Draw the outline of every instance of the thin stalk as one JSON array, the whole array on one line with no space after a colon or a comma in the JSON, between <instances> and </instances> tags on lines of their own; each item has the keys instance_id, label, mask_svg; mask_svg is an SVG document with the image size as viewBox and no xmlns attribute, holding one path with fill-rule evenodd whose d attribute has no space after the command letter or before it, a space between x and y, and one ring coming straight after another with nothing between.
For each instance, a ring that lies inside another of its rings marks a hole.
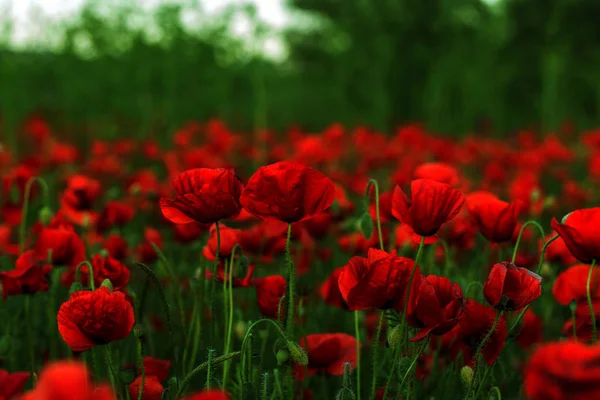
<instances>
[{"instance_id":1,"label":"thin stalk","mask_svg":"<svg viewBox=\"0 0 600 400\"><path fill-rule=\"evenodd\" d=\"M512 263L514 264L517 254L517 253L523 233L526 227L530 225L534 225L538 230L540 234L541 239L544 240L545 236L544 230L542 226L537 222L533 220L528 220L530 221L525 222L521 228L514 247L511 262Z\"/></svg>"},{"instance_id":2,"label":"thin stalk","mask_svg":"<svg viewBox=\"0 0 600 400\"><path fill-rule=\"evenodd\" d=\"M400 393L409 375L413 368L416 364L419 358L427 346L429 341L429 336L427 336L423 341L423 343L414 357L401 382L399 385L398 389L398 393Z\"/></svg>"},{"instance_id":3,"label":"thin stalk","mask_svg":"<svg viewBox=\"0 0 600 400\"><path fill-rule=\"evenodd\" d=\"M35 376L36 368L35 353L33 336L32 331L31 301L31 296L26 294L25 299L25 319L27 340L28 346L28 350L30 362L30 367L32 372L32 376Z\"/></svg>"},{"instance_id":4,"label":"thin stalk","mask_svg":"<svg viewBox=\"0 0 600 400\"><path fill-rule=\"evenodd\" d=\"M140 371L142 380L141 381L141 385L138 394L137 400L142 400L143 396L143 392L145 384L145 367L143 361L143 357L142 342L141 338L136 338L137 344L136 349L138 368Z\"/></svg>"},{"instance_id":5,"label":"thin stalk","mask_svg":"<svg viewBox=\"0 0 600 400\"><path fill-rule=\"evenodd\" d=\"M113 368L112 358L110 350L109 344L104 346L103 350L105 358L105 362L107 366L108 375L114 392L119 394L119 397L122 397L120 389L120 385L117 383L118 377Z\"/></svg>"},{"instance_id":6,"label":"thin stalk","mask_svg":"<svg viewBox=\"0 0 600 400\"><path fill-rule=\"evenodd\" d=\"M354 324L356 340L356 360L357 364L356 367L357 375L356 373L357 381L357 390L356 392L358 400L360 400L361 396L361 361L360 350L361 346L360 345L360 332L359 315L359 311L354 311Z\"/></svg>"},{"instance_id":7,"label":"thin stalk","mask_svg":"<svg viewBox=\"0 0 600 400\"><path fill-rule=\"evenodd\" d=\"M373 179L370 179L367 185L365 196L368 200L369 193L371 186L375 186L375 197L376 215L376 219L380 248L382 250L384 250L383 237L381 225L380 213L379 194L379 188L377 180Z\"/></svg>"},{"instance_id":8,"label":"thin stalk","mask_svg":"<svg viewBox=\"0 0 600 400\"><path fill-rule=\"evenodd\" d=\"M286 261L288 270L287 272L288 278L287 287L288 285L287 310L287 320L285 325L286 333L291 337L293 337L294 315L294 302L295 280L295 271L294 264L291 258L290 249L291 235L292 225L288 224L286 245L285 254Z\"/></svg>"},{"instance_id":9,"label":"thin stalk","mask_svg":"<svg viewBox=\"0 0 600 400\"><path fill-rule=\"evenodd\" d=\"M96 290L95 286L95 282L94 271L93 267L91 263L87 261L83 261L77 265L75 272L75 282L80 282L80 271L81 267L85 265L86 266L88 267L88 279L89 285L92 291Z\"/></svg>"},{"instance_id":10,"label":"thin stalk","mask_svg":"<svg viewBox=\"0 0 600 400\"><path fill-rule=\"evenodd\" d=\"M380 336L381 334L383 322L385 316L385 312L381 311L375 338L375 341L373 345L373 352L372 375L372 380L371 391L369 399L374 400L376 395L377 377L377 372L379 365L378 366Z\"/></svg>"},{"instance_id":11,"label":"thin stalk","mask_svg":"<svg viewBox=\"0 0 600 400\"><path fill-rule=\"evenodd\" d=\"M594 269L596 264L596 260L594 259L591 264L586 284L586 290L587 302L590 310L590 314L592 326L592 343L594 344L597 342L598 336L596 324L596 320L595 311L593 305L591 293L591 283Z\"/></svg>"},{"instance_id":12,"label":"thin stalk","mask_svg":"<svg viewBox=\"0 0 600 400\"><path fill-rule=\"evenodd\" d=\"M23 253L25 246L27 218L29 208L30 198L31 189L34 182L38 182L39 186L41 186L43 192L44 206L47 206L49 203L49 191L47 186L45 182L42 178L38 177L31 177L26 183L24 191L23 200L22 216L21 221L19 228L19 252Z\"/></svg>"},{"instance_id":13,"label":"thin stalk","mask_svg":"<svg viewBox=\"0 0 600 400\"><path fill-rule=\"evenodd\" d=\"M227 326L225 349L225 354L230 352L232 338L234 306L233 305L233 282L235 255L236 250L239 246L237 243L232 250L229 266L229 276L225 270L224 280L224 284L228 286L228 290L225 290L225 294L228 295L228 299L227 303L229 307ZM222 384L225 389L228 376L230 362L228 361L224 363Z\"/></svg>"},{"instance_id":14,"label":"thin stalk","mask_svg":"<svg viewBox=\"0 0 600 400\"><path fill-rule=\"evenodd\" d=\"M213 322L211 325L211 341L215 336L216 325L215 316L215 296L216 288L217 272L219 261L219 256L221 243L220 230L220 226L219 221L216 221L215 224L217 239L217 247L215 253L215 257L212 268L213 278L211 282L211 287L210 291L209 300L211 314L211 318Z\"/></svg>"},{"instance_id":15,"label":"thin stalk","mask_svg":"<svg viewBox=\"0 0 600 400\"><path fill-rule=\"evenodd\" d=\"M474 369L474 377L478 376L477 375L479 364L479 359L482 351L490 338L495 331L498 324L503 313L502 311L497 311L496 317L492 326L487 334L484 338L480 343L476 350L474 358L475 362ZM475 387L476 383L476 379L474 378L465 397L465 400L468 400Z\"/></svg>"},{"instance_id":16,"label":"thin stalk","mask_svg":"<svg viewBox=\"0 0 600 400\"><path fill-rule=\"evenodd\" d=\"M418 267L418 263L422 255L425 241L425 237L422 237L419 246L415 259L414 266L409 279L407 288L406 293L403 313L402 330L400 331L404 332L405 342L405 349L408 354L408 345L409 347L408 336L407 315L408 305L410 298L412 283Z\"/></svg>"}]
</instances>

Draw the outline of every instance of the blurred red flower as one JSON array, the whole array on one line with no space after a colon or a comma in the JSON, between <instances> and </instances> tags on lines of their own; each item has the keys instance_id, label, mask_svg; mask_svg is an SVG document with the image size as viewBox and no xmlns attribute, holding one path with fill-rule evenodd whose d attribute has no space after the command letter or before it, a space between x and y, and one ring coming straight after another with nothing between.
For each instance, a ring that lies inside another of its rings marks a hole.
<instances>
[{"instance_id":1,"label":"blurred red flower","mask_svg":"<svg viewBox=\"0 0 600 400\"><path fill-rule=\"evenodd\" d=\"M526 306L541 295L541 277L527 269L518 267L514 264L504 261L493 266L484 287L484 297L492 307L505 311L510 311L519 310Z\"/></svg>"},{"instance_id":2,"label":"blurred red flower","mask_svg":"<svg viewBox=\"0 0 600 400\"><path fill-rule=\"evenodd\" d=\"M564 241L571 254L578 260L583 263L589 264L596 259L600 259L600 230L597 228L600 223L600 207L594 208L582 209L571 212L564 218L562 224L553 218L551 222L551 226Z\"/></svg>"},{"instance_id":3,"label":"blurred red flower","mask_svg":"<svg viewBox=\"0 0 600 400\"><path fill-rule=\"evenodd\" d=\"M356 367L357 357L357 345L355 337L344 333L328 333L324 334L311 334L300 339L299 344L306 352L308 356L308 364L306 367L298 365L295 366L295 371L296 379L301 380L306 379L305 368L308 376L321 372L327 375L340 376L344 375L344 365L349 362L351 371Z\"/></svg>"},{"instance_id":4,"label":"blurred red flower","mask_svg":"<svg viewBox=\"0 0 600 400\"><path fill-rule=\"evenodd\" d=\"M518 200L512 203L505 202L499 199L493 194L488 192L481 191L472 193L466 196L469 214L471 218L478 227L482 235L491 242L496 243L511 241L517 225L517 220L522 208L521 202Z\"/></svg>"},{"instance_id":5,"label":"blurred red flower","mask_svg":"<svg viewBox=\"0 0 600 400\"><path fill-rule=\"evenodd\" d=\"M18 372L10 373L6 370L0 369L0 399L5 400L10 400L19 396L23 391L28 380L31 374L27 372Z\"/></svg>"},{"instance_id":6,"label":"blurred red flower","mask_svg":"<svg viewBox=\"0 0 600 400\"><path fill-rule=\"evenodd\" d=\"M285 295L286 287L286 281L283 276L277 275L273 275L257 280L256 289L258 308L263 315L269 318L277 319L280 302L281 302L282 314L285 307L281 299Z\"/></svg>"},{"instance_id":7,"label":"blurred red flower","mask_svg":"<svg viewBox=\"0 0 600 400\"><path fill-rule=\"evenodd\" d=\"M2 296L5 301L8 296L14 296L24 294L32 294L43 291L47 291L49 286L47 276L52 270L52 265L43 263L36 257L35 252L30 250L22 254L16 261L15 268L12 270L0 272L0 280L2 291Z\"/></svg>"}]
</instances>

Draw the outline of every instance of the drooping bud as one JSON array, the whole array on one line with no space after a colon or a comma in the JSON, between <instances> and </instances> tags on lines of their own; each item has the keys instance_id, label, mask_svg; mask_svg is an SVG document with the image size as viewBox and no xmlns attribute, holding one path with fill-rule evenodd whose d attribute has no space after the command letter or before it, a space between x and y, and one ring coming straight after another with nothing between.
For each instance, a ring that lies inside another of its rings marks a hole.
<instances>
[{"instance_id":1,"label":"drooping bud","mask_svg":"<svg viewBox=\"0 0 600 400\"><path fill-rule=\"evenodd\" d=\"M47 226L51 221L54 215L53 211L47 206L45 206L40 209L38 216L38 219L42 225Z\"/></svg>"},{"instance_id":2,"label":"drooping bud","mask_svg":"<svg viewBox=\"0 0 600 400\"><path fill-rule=\"evenodd\" d=\"M388 335L388 342L389 346L393 349L400 345L402 341L402 329L400 325L396 325L390 332Z\"/></svg>"},{"instance_id":3,"label":"drooping bud","mask_svg":"<svg viewBox=\"0 0 600 400\"><path fill-rule=\"evenodd\" d=\"M291 356L292 360L297 364L301 366L307 366L309 361L307 353L301 348L299 344L293 341L287 341L287 347Z\"/></svg>"},{"instance_id":4,"label":"drooping bud","mask_svg":"<svg viewBox=\"0 0 600 400\"><path fill-rule=\"evenodd\" d=\"M114 291L114 287L112 283L109 279L104 279L101 285L101 287L105 287L109 289L111 292Z\"/></svg>"},{"instance_id":5,"label":"drooping bud","mask_svg":"<svg viewBox=\"0 0 600 400\"><path fill-rule=\"evenodd\" d=\"M71 294L75 292L84 290L84 289L83 285L80 282L76 281L71 285L71 286L69 290L69 294Z\"/></svg>"},{"instance_id":6,"label":"drooping bud","mask_svg":"<svg viewBox=\"0 0 600 400\"><path fill-rule=\"evenodd\" d=\"M473 380L474 374L474 373L473 369L469 366L464 366L461 370L460 374L461 378L461 380L465 388L470 388Z\"/></svg>"},{"instance_id":7,"label":"drooping bud","mask_svg":"<svg viewBox=\"0 0 600 400\"><path fill-rule=\"evenodd\" d=\"M373 234L374 228L373 220L372 219L370 214L366 212L360 217L359 224L360 230L363 235L367 240L371 238Z\"/></svg>"},{"instance_id":8,"label":"drooping bud","mask_svg":"<svg viewBox=\"0 0 600 400\"><path fill-rule=\"evenodd\" d=\"M290 358L290 354L289 350L285 349L279 349L276 354L276 357L278 365L279 366L283 365L288 362L289 358Z\"/></svg>"},{"instance_id":9,"label":"drooping bud","mask_svg":"<svg viewBox=\"0 0 600 400\"><path fill-rule=\"evenodd\" d=\"M234 326L234 331L236 335L239 339L242 339L246 333L247 329L247 323L242 320L238 320Z\"/></svg>"}]
</instances>

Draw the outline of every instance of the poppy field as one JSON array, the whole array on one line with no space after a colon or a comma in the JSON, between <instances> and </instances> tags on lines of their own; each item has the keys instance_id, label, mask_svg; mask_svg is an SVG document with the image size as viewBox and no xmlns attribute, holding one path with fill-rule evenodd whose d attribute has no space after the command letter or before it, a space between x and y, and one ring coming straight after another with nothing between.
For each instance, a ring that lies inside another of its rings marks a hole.
<instances>
[{"instance_id":1,"label":"poppy field","mask_svg":"<svg viewBox=\"0 0 600 400\"><path fill-rule=\"evenodd\" d=\"M417 124L403 125L390 132L333 124L318 132L293 128L283 131L240 132L218 119L188 122L168 133L168 146L149 139L90 139L87 146L70 140L41 115L28 118L19 130L19 153L6 145L0 147L0 400L89 400L462 399L516 399L547 400L600 398L598 324L600 317L600 283L595 262L600 258L600 213L597 184L600 178L600 131L573 132L568 126L546 136L527 129L512 138L496 139L479 135L441 136Z\"/></svg>"}]
</instances>

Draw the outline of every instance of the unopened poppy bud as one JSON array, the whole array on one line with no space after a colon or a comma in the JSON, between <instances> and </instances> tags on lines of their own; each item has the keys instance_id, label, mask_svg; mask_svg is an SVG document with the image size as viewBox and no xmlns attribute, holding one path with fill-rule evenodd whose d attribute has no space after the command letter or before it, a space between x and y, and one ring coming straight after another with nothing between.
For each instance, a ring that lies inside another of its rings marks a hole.
<instances>
[{"instance_id":1,"label":"unopened poppy bud","mask_svg":"<svg viewBox=\"0 0 600 400\"><path fill-rule=\"evenodd\" d=\"M292 359L295 363L301 366L305 366L308 365L308 356L304 350L302 349L298 343L292 341L288 341L287 345L287 349L288 349Z\"/></svg>"},{"instance_id":2,"label":"unopened poppy bud","mask_svg":"<svg viewBox=\"0 0 600 400\"><path fill-rule=\"evenodd\" d=\"M139 325L134 326L133 330L134 334L134 336L138 339L143 339L145 335L145 332L143 326Z\"/></svg>"},{"instance_id":3,"label":"unopened poppy bud","mask_svg":"<svg viewBox=\"0 0 600 400\"><path fill-rule=\"evenodd\" d=\"M543 278L550 279L552 278L554 272L552 268L549 263L545 262L542 265L542 267L540 273Z\"/></svg>"},{"instance_id":4,"label":"unopened poppy bud","mask_svg":"<svg viewBox=\"0 0 600 400\"><path fill-rule=\"evenodd\" d=\"M290 356L290 352L286 349L279 349L276 354L276 358L279 366L280 366L284 364L289 360Z\"/></svg>"},{"instance_id":5,"label":"unopened poppy bud","mask_svg":"<svg viewBox=\"0 0 600 400\"><path fill-rule=\"evenodd\" d=\"M79 282L74 282L71 286L69 292L69 294L71 294L75 292L84 290L84 289L83 285Z\"/></svg>"},{"instance_id":6,"label":"unopened poppy bud","mask_svg":"<svg viewBox=\"0 0 600 400\"><path fill-rule=\"evenodd\" d=\"M140 193L141 191L141 187L139 183L133 183L129 188L129 193L132 195L136 195Z\"/></svg>"},{"instance_id":7,"label":"unopened poppy bud","mask_svg":"<svg viewBox=\"0 0 600 400\"><path fill-rule=\"evenodd\" d=\"M91 224L91 220L90 215L86 213L83 217L82 222L82 227L87 230L90 226Z\"/></svg>"},{"instance_id":8,"label":"unopened poppy bud","mask_svg":"<svg viewBox=\"0 0 600 400\"><path fill-rule=\"evenodd\" d=\"M247 323L244 321L239 321L235 323L234 329L235 333L238 338L241 339L242 339L245 334L247 330Z\"/></svg>"},{"instance_id":9,"label":"unopened poppy bud","mask_svg":"<svg viewBox=\"0 0 600 400\"><path fill-rule=\"evenodd\" d=\"M540 191L537 189L536 189L531 192L530 198L532 202L536 202L540 199L541 195Z\"/></svg>"},{"instance_id":10,"label":"unopened poppy bud","mask_svg":"<svg viewBox=\"0 0 600 400\"><path fill-rule=\"evenodd\" d=\"M352 400L356 399L356 397L354 393L351 389L347 387L343 387L338 393L336 396L336 400Z\"/></svg>"},{"instance_id":11,"label":"unopened poppy bud","mask_svg":"<svg viewBox=\"0 0 600 400\"><path fill-rule=\"evenodd\" d=\"M370 214L368 213L364 213L361 217L359 221L359 225L361 233L362 233L365 238L366 239L370 239L373 234L374 228L374 226L373 221Z\"/></svg>"},{"instance_id":12,"label":"unopened poppy bud","mask_svg":"<svg viewBox=\"0 0 600 400\"><path fill-rule=\"evenodd\" d=\"M101 285L103 287L104 287L108 288L111 292L114 291L114 287L112 283L109 279L104 279Z\"/></svg>"},{"instance_id":13,"label":"unopened poppy bud","mask_svg":"<svg viewBox=\"0 0 600 400\"><path fill-rule=\"evenodd\" d=\"M402 330L400 325L397 325L392 329L388 335L388 342L389 345L392 349L401 344L402 339Z\"/></svg>"},{"instance_id":14,"label":"unopened poppy bud","mask_svg":"<svg viewBox=\"0 0 600 400\"><path fill-rule=\"evenodd\" d=\"M46 226L50 223L52 219L54 214L51 209L47 206L44 206L44 207L40 209L38 217L39 220L42 225Z\"/></svg>"},{"instance_id":15,"label":"unopened poppy bud","mask_svg":"<svg viewBox=\"0 0 600 400\"><path fill-rule=\"evenodd\" d=\"M99 255L104 258L108 257L109 255L108 250L107 250L103 248L99 251Z\"/></svg>"},{"instance_id":16,"label":"unopened poppy bud","mask_svg":"<svg viewBox=\"0 0 600 400\"><path fill-rule=\"evenodd\" d=\"M544 199L543 206L544 209L547 209L553 207L556 201L555 197L553 196L548 196L548 197Z\"/></svg>"},{"instance_id":17,"label":"unopened poppy bud","mask_svg":"<svg viewBox=\"0 0 600 400\"><path fill-rule=\"evenodd\" d=\"M575 312L577 308L577 302L574 300L570 302L569 307L572 313L576 313Z\"/></svg>"},{"instance_id":18,"label":"unopened poppy bud","mask_svg":"<svg viewBox=\"0 0 600 400\"><path fill-rule=\"evenodd\" d=\"M466 388L470 388L471 385L473 380L474 373L473 369L469 366L464 366L461 370L460 374L462 382L465 387Z\"/></svg>"}]
</instances>

